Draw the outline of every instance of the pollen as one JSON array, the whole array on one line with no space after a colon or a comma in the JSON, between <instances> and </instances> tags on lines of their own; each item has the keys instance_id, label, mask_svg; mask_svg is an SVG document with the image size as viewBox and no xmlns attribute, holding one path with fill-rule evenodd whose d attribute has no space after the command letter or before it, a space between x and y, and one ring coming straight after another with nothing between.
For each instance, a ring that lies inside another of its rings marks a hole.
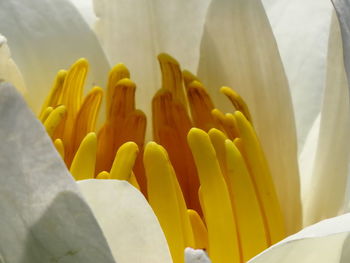
<instances>
[{"instance_id":1,"label":"pollen","mask_svg":"<svg viewBox=\"0 0 350 263\"><path fill-rule=\"evenodd\" d=\"M50 93L44 103L38 117L75 180L95 179L102 180L122 180L127 181L144 194L157 217L167 240L174 263L184 263L184 249L188 247L203 249L207 252L213 263L244 263L262 251L285 237L285 227L280 205L266 158L253 124L253 118L245 101L237 92L226 86L219 90L232 102L232 111L227 113L220 110L220 105L215 106L206 88L199 78L187 70L182 70L178 61L169 55L162 52L158 57L162 80L160 88L154 95L152 102L152 116L148 116L152 127L152 141L145 142L147 118L143 111L137 108L135 102L136 84L132 79L128 68L123 64L118 64L112 68L107 77L108 81L106 89L94 85L84 96L85 82L89 67L88 61L80 58L67 70L58 71ZM104 120L100 126L96 125L103 99L105 102L105 113Z\"/></svg>"}]
</instances>

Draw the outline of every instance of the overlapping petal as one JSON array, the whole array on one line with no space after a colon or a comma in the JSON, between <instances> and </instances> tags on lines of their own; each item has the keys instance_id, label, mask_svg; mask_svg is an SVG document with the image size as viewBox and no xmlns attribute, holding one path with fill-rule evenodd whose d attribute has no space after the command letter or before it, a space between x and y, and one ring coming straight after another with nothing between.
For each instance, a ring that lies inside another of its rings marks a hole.
<instances>
[{"instance_id":1,"label":"overlapping petal","mask_svg":"<svg viewBox=\"0 0 350 263\"><path fill-rule=\"evenodd\" d=\"M315 119L321 110L323 94L325 87L327 60L328 40L331 16L333 8L330 0L295 0L291 1L287 0L262 0L265 8L278 45L282 60L289 82L295 116L298 139L299 153L301 152L307 135Z\"/></svg>"},{"instance_id":2,"label":"overlapping petal","mask_svg":"<svg viewBox=\"0 0 350 263\"><path fill-rule=\"evenodd\" d=\"M157 219L153 211L142 194L135 188L125 181L113 180L85 180L77 182L79 187L95 215L106 237L114 257L118 263L127 263L131 262L146 263L152 262L155 263L172 263L170 252L165 237Z\"/></svg>"},{"instance_id":3,"label":"overlapping petal","mask_svg":"<svg viewBox=\"0 0 350 263\"><path fill-rule=\"evenodd\" d=\"M1 219L0 230L1 234L0 243L0 261L13 263L30 262L111 262L115 262L108 247L107 243L89 207L81 197L76 185L43 128L30 111L19 94L9 84L1 83L0 88L0 136L2 140L0 147L0 203Z\"/></svg>"},{"instance_id":4,"label":"overlapping petal","mask_svg":"<svg viewBox=\"0 0 350 263\"><path fill-rule=\"evenodd\" d=\"M217 105L222 106L222 100L217 91L221 86L226 85L230 86L239 92L249 105L253 117L253 121L267 156L286 220L289 234L299 229L301 217L296 141L293 111L287 82L274 38L268 21L260 0L252 0L220 1L213 0L210 7L206 21L201 47L201 54L199 68L199 76L211 93ZM228 106L227 110L232 111L232 106Z\"/></svg>"},{"instance_id":5,"label":"overlapping petal","mask_svg":"<svg viewBox=\"0 0 350 263\"><path fill-rule=\"evenodd\" d=\"M14 60L18 66L22 74L28 90L26 97L31 107L37 112L45 98L51 85L56 73L59 69L66 68L75 61L78 57L86 57L90 62L92 66L89 74L89 78L86 84L91 87L93 83L104 86L107 78L107 74L110 67L96 37L79 13L69 1L65 0L60 1L38 0L11 0L7 1L0 1L0 33L6 37Z\"/></svg>"},{"instance_id":6,"label":"overlapping petal","mask_svg":"<svg viewBox=\"0 0 350 263\"><path fill-rule=\"evenodd\" d=\"M155 59L159 53L166 52L177 58L185 68L196 72L199 56L199 47L206 13L210 0L197 0L189 1L185 0L175 1L168 1L156 0L152 1L142 0L120 0L116 1L108 0L94 0L95 11L98 18L95 30L112 64L121 62L125 63L130 70L132 79L136 82L138 89L136 93L136 99L137 103L150 119L151 113L151 100L156 91L160 88L160 73L157 61Z\"/></svg>"}]
</instances>

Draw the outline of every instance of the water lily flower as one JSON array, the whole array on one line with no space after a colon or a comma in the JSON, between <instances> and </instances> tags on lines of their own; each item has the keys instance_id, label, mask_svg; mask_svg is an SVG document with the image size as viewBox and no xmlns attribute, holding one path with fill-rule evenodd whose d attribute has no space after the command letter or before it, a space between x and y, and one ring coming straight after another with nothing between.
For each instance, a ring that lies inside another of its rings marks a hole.
<instances>
[{"instance_id":1,"label":"water lily flower","mask_svg":"<svg viewBox=\"0 0 350 263\"><path fill-rule=\"evenodd\" d=\"M114 262L105 239L108 243L117 262L171 262L166 242L155 217L140 193L125 182L109 181L84 181L78 184L90 208L82 201L79 192L39 124L33 118L17 95L7 87L1 87L3 98L1 120L9 125L2 125L0 130L6 142L1 149L4 170L1 208L6 212L5 224L0 224L6 237L11 237L10 242L1 239L0 260L7 262L48 260L55 261L93 261ZM296 141L292 108L287 82L272 33L261 3L257 1L214 1L210 3L179 1L178 8L202 7L198 11L198 17L184 11L185 26L194 25L194 31L176 27L181 32L186 32L182 46L176 42L177 33L167 29L179 16L169 16L170 12L161 12L163 4L154 2L156 6L140 5L139 14L147 14L146 24L134 21L139 31L121 30L114 34L113 24L121 26L125 18L114 13L119 11L117 4L107 1L102 4L95 3L98 16L97 34L111 62L123 55L130 59L135 55L126 51L138 50L149 56L148 47L153 47L153 41L159 37L158 48L168 51L172 49L186 50L190 42L193 50L181 52L187 67L196 72L198 62L198 76L210 90L225 84L233 85L246 99L257 131L268 160L286 221L287 233L294 233L301 228L301 211L300 207ZM0 14L4 21L0 26L0 31L7 39L13 58L11 60L6 42L2 39L1 65L5 70L0 73L0 78L27 89L28 100L37 111L39 107L34 98L46 92L47 82L43 81L48 77L53 78L53 72L44 73L44 68L64 68L81 54L89 57L89 61L99 66L92 73L92 80L86 83L104 83L101 72L107 72L109 66L95 36L68 2L55 3L36 0L29 3L17 0L0 3ZM307 145L315 145L314 141L320 141L315 159L313 180L318 190L311 193L306 211L309 215L305 222L311 223L338 213L344 193L344 166L347 162L348 151L346 145L328 139L333 134L329 127L340 124L339 142L346 133L347 114L337 113L337 119L332 119L331 113L348 106L346 91L347 84L342 58L340 35L334 16L332 33L330 38L324 111L322 111L320 125L311 131ZM255 258L252 262L302 261L342 262L347 260L347 242L349 218L345 215L310 227L272 247ZM209 158L207 164L200 161L207 149L206 135L195 129L189 136L189 142L198 170L221 169ZM151 94L157 85L154 66L143 66L144 71L132 69L142 62L153 63L153 58L143 60L144 56L135 56L131 64L131 71L140 72L140 83L151 88L140 88L142 97ZM145 157L154 156L146 164L146 172L158 167L147 165L158 159L166 158L164 151L155 144L150 144L145 150ZM347 43L347 22L342 9L350 7L345 1L338 1L336 5L343 28L343 40ZM328 184L339 194L323 206L319 196ZM317 164L325 160L331 164L326 171L337 171L340 175L338 180L328 179ZM203 252L186 249L186 260L196 262L196 252L204 263L208 260ZM132 41L130 50L125 42L145 35L150 42L141 49L139 40ZM336 166L337 158L322 154L322 149L344 153ZM84 61L78 61L77 68L84 72ZM67 34L66 45L57 45L63 38ZM47 175L51 172L56 175L53 181ZM21 218L7 223L6 218ZM96 139L90 135L87 145ZM171 167L164 166L165 170L172 174ZM339 86L342 93L333 90L335 86ZM95 213L98 225L92 215L90 207ZM16 235L12 236L11 229L17 229ZM109 202L112 197L121 202ZM224 254L232 254L232 250L225 250ZM60 141L55 142L56 147L60 149ZM40 15L33 14L33 6ZM142 224L148 225L147 229L142 229ZM76 85L83 85L81 78ZM133 87L128 81L124 86ZM238 113L238 120L245 119ZM163 7L172 10L173 5ZM32 86L39 90L34 94ZM268 100L274 94L273 103ZM63 27L68 21L70 28ZM155 29L145 31L143 27ZM123 48L113 48L114 43L118 46ZM334 100L342 102L335 105ZM132 150L135 145L128 144ZM221 17L226 19L223 25Z\"/></svg>"}]
</instances>

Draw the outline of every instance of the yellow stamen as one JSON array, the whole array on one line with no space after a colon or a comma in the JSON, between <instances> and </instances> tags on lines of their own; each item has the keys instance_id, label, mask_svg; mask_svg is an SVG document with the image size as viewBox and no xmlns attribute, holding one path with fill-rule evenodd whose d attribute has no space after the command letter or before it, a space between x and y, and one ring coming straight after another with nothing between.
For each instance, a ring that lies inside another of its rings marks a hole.
<instances>
[{"instance_id":1,"label":"yellow stamen","mask_svg":"<svg viewBox=\"0 0 350 263\"><path fill-rule=\"evenodd\" d=\"M186 89L186 91L189 85L190 84L194 81L196 81L200 82L199 78L189 71L188 70L184 70L183 72L183 76L184 82Z\"/></svg>"},{"instance_id":2,"label":"yellow stamen","mask_svg":"<svg viewBox=\"0 0 350 263\"><path fill-rule=\"evenodd\" d=\"M164 53L158 54L158 59L160 64L162 75L162 88L170 91L173 95L175 100L178 100L187 109L187 100L183 84L182 74L179 63L175 59L169 55Z\"/></svg>"},{"instance_id":3,"label":"yellow stamen","mask_svg":"<svg viewBox=\"0 0 350 263\"><path fill-rule=\"evenodd\" d=\"M95 130L95 126L102 99L103 94L103 90L99 87L94 87L88 94L85 98L82 105L79 110L77 114L74 126L74 131L72 131L73 136L70 143L71 143L72 147L70 148L70 152L67 153L66 160L67 165L70 166L72 160L80 144L83 139L89 132L93 132Z\"/></svg>"},{"instance_id":4,"label":"yellow stamen","mask_svg":"<svg viewBox=\"0 0 350 263\"><path fill-rule=\"evenodd\" d=\"M221 111L217 109L213 109L211 113L214 118L220 125L224 130L226 135L232 140L239 136L237 126L233 115L229 113L226 114L226 115L221 112Z\"/></svg>"},{"instance_id":5,"label":"yellow stamen","mask_svg":"<svg viewBox=\"0 0 350 263\"><path fill-rule=\"evenodd\" d=\"M39 120L43 123L44 123L49 115L50 115L54 108L52 107L47 107L42 113L39 118Z\"/></svg>"},{"instance_id":6,"label":"yellow stamen","mask_svg":"<svg viewBox=\"0 0 350 263\"><path fill-rule=\"evenodd\" d=\"M184 210L185 204L178 204L182 201L178 197L180 189L176 190L176 179L172 167L165 150L159 145L153 142L151 142L146 145L144 156L144 161L147 179L148 193L148 199L159 220L168 242L169 246L174 262L184 262L183 252L189 241L188 238L190 234L185 232L188 230L183 220L187 218L187 225L191 226L187 214L187 209Z\"/></svg>"},{"instance_id":7,"label":"yellow stamen","mask_svg":"<svg viewBox=\"0 0 350 263\"><path fill-rule=\"evenodd\" d=\"M197 81L193 81L188 85L187 89L187 93L191 111L191 115L195 126L206 131L207 131L211 128L221 128L217 122L216 122L211 113L214 108L214 106L211 99L201 83Z\"/></svg>"},{"instance_id":8,"label":"yellow stamen","mask_svg":"<svg viewBox=\"0 0 350 263\"><path fill-rule=\"evenodd\" d=\"M116 87L118 82L122 79L126 78L130 79L130 75L129 71L125 66L124 64L118 64L112 68L109 73L109 75L107 87L106 106L107 112L106 110L108 120L111 117L107 114L109 114L109 110L111 107L111 100L113 99L114 95L113 95L115 91L114 90Z\"/></svg>"},{"instance_id":9,"label":"yellow stamen","mask_svg":"<svg viewBox=\"0 0 350 263\"><path fill-rule=\"evenodd\" d=\"M227 96L236 109L237 110L243 113L247 120L252 123L252 120L250 112L247 105L241 96L236 92L230 88L228 87L222 87L220 90L223 94Z\"/></svg>"},{"instance_id":10,"label":"yellow stamen","mask_svg":"<svg viewBox=\"0 0 350 263\"><path fill-rule=\"evenodd\" d=\"M192 128L188 135L188 142L193 153L199 176L201 184L202 196L205 207L205 217L208 229L209 249L209 256L213 262L228 263L239 263L241 259L240 253L235 220L233 215L229 193L218 162L215 151L210 141L209 135L200 129Z\"/></svg>"},{"instance_id":11,"label":"yellow stamen","mask_svg":"<svg viewBox=\"0 0 350 263\"><path fill-rule=\"evenodd\" d=\"M250 123L241 112L237 111L236 110L235 115L237 122L244 149L244 154L245 160L248 165L258 197L258 199L263 210L264 222L267 229L268 239L268 244L270 245L279 241L285 237L285 229L283 216L280 207L275 189L264 154L254 130Z\"/></svg>"},{"instance_id":12,"label":"yellow stamen","mask_svg":"<svg viewBox=\"0 0 350 263\"><path fill-rule=\"evenodd\" d=\"M40 112L39 118L42 119L42 116L45 110L49 107L56 107L58 104L59 99L61 96L64 81L67 75L67 71L65 70L60 70L57 74L52 88L49 95L46 99L42 107L41 114Z\"/></svg>"},{"instance_id":13,"label":"yellow stamen","mask_svg":"<svg viewBox=\"0 0 350 263\"><path fill-rule=\"evenodd\" d=\"M131 176L133 167L137 156L139 151L137 144L133 142L125 142L118 150L110 172L111 179L125 180L129 180Z\"/></svg>"},{"instance_id":14,"label":"yellow stamen","mask_svg":"<svg viewBox=\"0 0 350 263\"><path fill-rule=\"evenodd\" d=\"M251 180L247 167L241 154L232 141L226 139L225 144L226 157L225 161L227 165L227 183L232 194L231 199L235 213L237 222L237 228L239 233L240 245L244 262L245 262L268 247L267 236L260 207L257 198L254 186Z\"/></svg>"},{"instance_id":15,"label":"yellow stamen","mask_svg":"<svg viewBox=\"0 0 350 263\"><path fill-rule=\"evenodd\" d=\"M52 111L47 118L44 123L44 127L45 127L48 134L52 139L54 132L58 126L62 121L66 114L66 107L62 105L60 106L59 106Z\"/></svg>"},{"instance_id":16,"label":"yellow stamen","mask_svg":"<svg viewBox=\"0 0 350 263\"><path fill-rule=\"evenodd\" d=\"M134 173L132 172L130 177L128 181L129 183L139 190L141 190L140 187L140 186Z\"/></svg>"},{"instance_id":17,"label":"yellow stamen","mask_svg":"<svg viewBox=\"0 0 350 263\"><path fill-rule=\"evenodd\" d=\"M56 139L54 142L55 147L58 152L63 160L64 160L65 156L64 144L63 143L61 139Z\"/></svg>"},{"instance_id":18,"label":"yellow stamen","mask_svg":"<svg viewBox=\"0 0 350 263\"><path fill-rule=\"evenodd\" d=\"M187 134L192 126L192 124L186 110L182 104L174 101L173 96L170 91L161 88L154 97L152 102L153 122L153 130L155 141L164 146L167 150L169 157L174 168L188 207L200 211L200 207L197 193L199 186L199 181L191 152L187 143Z\"/></svg>"},{"instance_id":19,"label":"yellow stamen","mask_svg":"<svg viewBox=\"0 0 350 263\"><path fill-rule=\"evenodd\" d=\"M111 179L110 176L110 174L108 172L104 171L100 172L96 177L98 179Z\"/></svg>"},{"instance_id":20,"label":"yellow stamen","mask_svg":"<svg viewBox=\"0 0 350 263\"><path fill-rule=\"evenodd\" d=\"M189 209L188 210L188 216L189 216L192 228L194 234L195 242L194 248L197 249L208 249L208 233L204 223L199 215L195 210Z\"/></svg>"},{"instance_id":21,"label":"yellow stamen","mask_svg":"<svg viewBox=\"0 0 350 263\"><path fill-rule=\"evenodd\" d=\"M71 174L73 175L76 180L90 179L95 177L94 176L96 158L97 142L97 138L95 133L89 133L83 140L72 162L70 169Z\"/></svg>"}]
</instances>

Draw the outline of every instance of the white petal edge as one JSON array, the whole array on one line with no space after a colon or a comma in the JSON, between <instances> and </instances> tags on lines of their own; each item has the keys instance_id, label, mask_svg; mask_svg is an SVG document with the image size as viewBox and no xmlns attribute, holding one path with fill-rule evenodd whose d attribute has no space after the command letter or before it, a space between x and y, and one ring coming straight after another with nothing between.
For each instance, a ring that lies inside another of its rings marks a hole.
<instances>
[{"instance_id":1,"label":"white petal edge","mask_svg":"<svg viewBox=\"0 0 350 263\"><path fill-rule=\"evenodd\" d=\"M331 16L333 8L330 0L295 0L291 1L287 0L263 0L264 5L276 39L283 63L289 82L290 89L293 102L298 138L299 154L305 142L308 133L314 120L321 110L323 94L325 85L328 43L329 31Z\"/></svg>"},{"instance_id":2,"label":"white petal edge","mask_svg":"<svg viewBox=\"0 0 350 263\"><path fill-rule=\"evenodd\" d=\"M294 233L300 229L301 223L301 208L299 190L299 182L295 128L292 105L287 81L272 32L261 2L257 0L213 0L209 8L201 45L201 54L198 74L211 94L216 105L226 111L233 111L233 105L223 104L223 96L218 91L222 85L230 86L243 96L246 101L253 117L253 122L256 128L267 157L287 224L288 233Z\"/></svg>"},{"instance_id":3,"label":"white petal edge","mask_svg":"<svg viewBox=\"0 0 350 263\"><path fill-rule=\"evenodd\" d=\"M92 29L94 28L97 18L95 14L93 4L93 0L70 0L73 4L78 10L90 27Z\"/></svg>"},{"instance_id":4,"label":"white petal edge","mask_svg":"<svg viewBox=\"0 0 350 263\"><path fill-rule=\"evenodd\" d=\"M7 1L0 1L0 33L6 36L14 60L22 73L28 92L26 98L34 112L38 113L44 100L48 93L58 70L67 68L77 59L84 57L88 59L91 66L86 87L91 88L93 84L104 86L107 81L107 75L110 67L97 39L95 35L71 3L66 0L57 1L39 0L9 0Z\"/></svg>"},{"instance_id":5,"label":"white petal edge","mask_svg":"<svg viewBox=\"0 0 350 263\"><path fill-rule=\"evenodd\" d=\"M185 249L185 263L211 263L210 258L209 260L208 256L203 250L199 249L193 249L188 247L188 248Z\"/></svg>"},{"instance_id":6,"label":"white petal edge","mask_svg":"<svg viewBox=\"0 0 350 263\"><path fill-rule=\"evenodd\" d=\"M304 212L304 225L309 225L323 219L335 216L343 212L346 186L349 170L350 146L350 142L348 138L350 131L349 97L348 84L344 67L342 41L338 21L334 13L332 20L329 45L326 87L321 115L319 138L312 176L311 183L303 196Z\"/></svg>"},{"instance_id":7,"label":"white petal edge","mask_svg":"<svg viewBox=\"0 0 350 263\"><path fill-rule=\"evenodd\" d=\"M312 176L314 168L317 149L318 149L319 136L320 128L321 114L319 113L312 126L308 134L304 145L299 157L300 179L300 181L302 200L304 200L306 195L310 194L308 192L312 183Z\"/></svg>"},{"instance_id":8,"label":"white petal edge","mask_svg":"<svg viewBox=\"0 0 350 263\"><path fill-rule=\"evenodd\" d=\"M171 1L156 0L152 1L144 0L94 0L95 11L98 18L95 29L98 36L111 63L114 64L122 62L130 69L132 79L135 81L138 88L136 94L137 107L143 110L149 118L149 124L151 123L151 100L157 90L161 88L160 69L157 62L157 55L162 52L167 52L176 58L185 69L196 71L199 58L199 49L205 16L210 0L195 0L189 1L185 0ZM147 126L148 139L151 133L150 131L151 125Z\"/></svg>"},{"instance_id":9,"label":"white petal edge","mask_svg":"<svg viewBox=\"0 0 350 263\"><path fill-rule=\"evenodd\" d=\"M87 263L100 262L113 263L114 261L106 241L88 205L84 202L72 177L68 172L63 162L51 142L43 127L28 108L22 98L13 87L5 83L0 83L0 135L1 139L0 150L0 203L1 219L0 230L1 234L0 243L0 259L4 262L18 263L23 262L81 262Z\"/></svg>"},{"instance_id":10,"label":"white petal edge","mask_svg":"<svg viewBox=\"0 0 350 263\"><path fill-rule=\"evenodd\" d=\"M168 263L172 262L171 257L164 234L154 213L146 200L140 192L126 181L112 180L84 180L77 183L84 196L94 213L106 237L113 254L118 263L128 263L132 262L145 263Z\"/></svg>"},{"instance_id":11,"label":"white petal edge","mask_svg":"<svg viewBox=\"0 0 350 263\"><path fill-rule=\"evenodd\" d=\"M288 263L295 263L293 262L304 263L314 262L323 263L342 263L349 262L350 258L349 252L350 246L350 214L346 214L341 216L322 221L316 224L306 228L294 235L289 237L266 250L256 257L249 261L249 263L275 263L279 262Z\"/></svg>"},{"instance_id":12,"label":"white petal edge","mask_svg":"<svg viewBox=\"0 0 350 263\"><path fill-rule=\"evenodd\" d=\"M21 73L18 68L16 64L13 60L11 56L11 53L7 44L7 41L5 37L0 34L0 82L3 81L9 82L13 84L18 90L21 94L25 94L26 90L25 84Z\"/></svg>"}]
</instances>

